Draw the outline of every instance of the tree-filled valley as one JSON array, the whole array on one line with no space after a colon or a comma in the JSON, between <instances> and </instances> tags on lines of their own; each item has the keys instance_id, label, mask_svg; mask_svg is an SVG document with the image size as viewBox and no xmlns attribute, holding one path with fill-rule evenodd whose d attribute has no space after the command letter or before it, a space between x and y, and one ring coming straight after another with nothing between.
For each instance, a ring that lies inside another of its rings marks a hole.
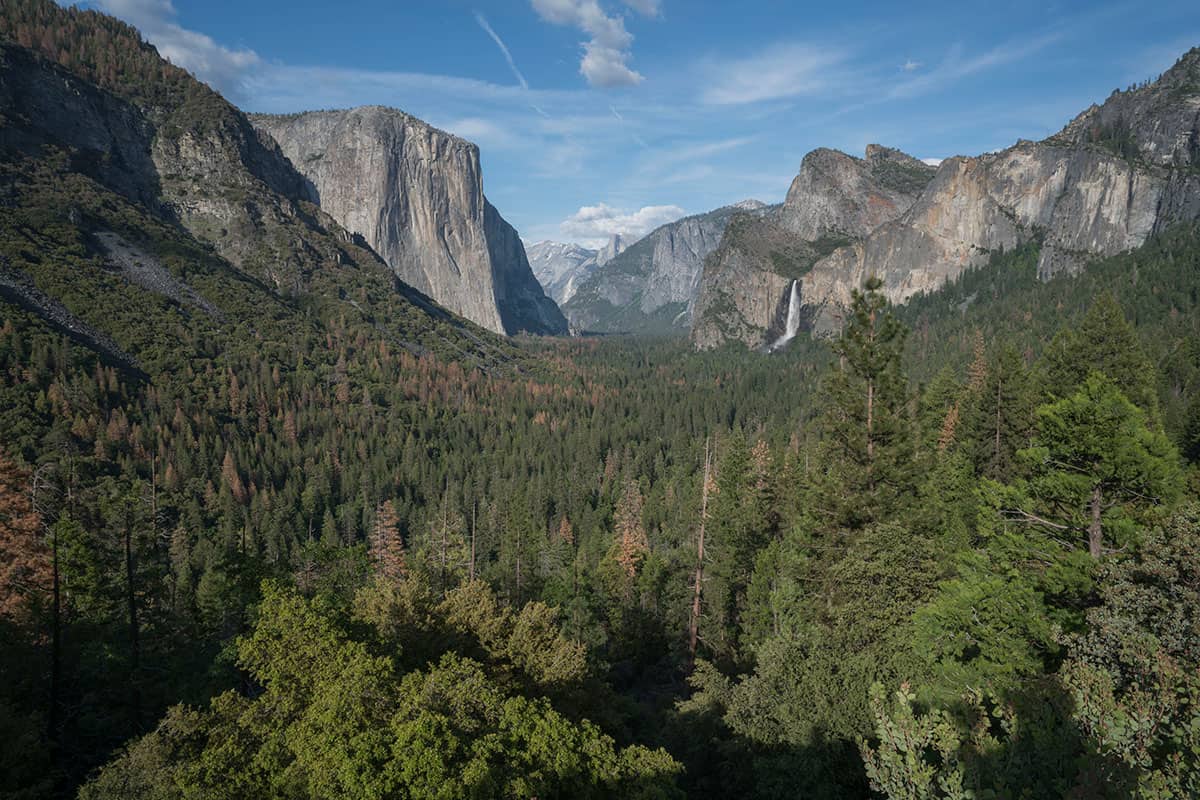
<instances>
[{"instance_id":1,"label":"tree-filled valley","mask_svg":"<svg viewBox=\"0 0 1200 800\"><path fill-rule=\"evenodd\" d=\"M778 353L728 344L699 352L685 338L502 336L452 314L396 278L368 246L308 201L281 201L280 178L235 109L111 18L36 0L13 0L0 18L0 440L0 797L167 798L749 797L754 798L1200 797L1200 228L1186 222L1162 228L1140 246L1049 278L1039 274L1040 235L898 306L874 277L857 286L838 335L800 334ZM99 155L70 133L50 135L35 95L65 84L88 109L111 104L163 141L218 142L228 163L205 177L163 173L151 188L123 182L136 170L123 143ZM225 202L241 217L204 217Z\"/></svg>"}]
</instances>

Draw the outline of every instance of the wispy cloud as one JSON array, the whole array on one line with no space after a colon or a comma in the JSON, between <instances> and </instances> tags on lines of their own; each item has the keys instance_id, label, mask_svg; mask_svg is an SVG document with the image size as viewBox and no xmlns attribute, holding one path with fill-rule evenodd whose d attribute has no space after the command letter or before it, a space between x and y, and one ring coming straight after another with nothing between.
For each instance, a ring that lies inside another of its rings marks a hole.
<instances>
[{"instance_id":1,"label":"wispy cloud","mask_svg":"<svg viewBox=\"0 0 1200 800\"><path fill-rule=\"evenodd\" d=\"M839 49L803 43L786 43L775 45L756 55L742 59L710 63L709 68L713 82L701 95L705 103L715 105L737 105L814 94L828 89L832 82L831 73L846 60L846 54Z\"/></svg>"},{"instance_id":2,"label":"wispy cloud","mask_svg":"<svg viewBox=\"0 0 1200 800\"><path fill-rule=\"evenodd\" d=\"M519 148L523 140L506 126L492 120L475 116L469 116L443 121L435 119L430 122L440 128L489 150L509 150Z\"/></svg>"},{"instance_id":3,"label":"wispy cloud","mask_svg":"<svg viewBox=\"0 0 1200 800\"><path fill-rule=\"evenodd\" d=\"M917 77L902 82L893 87L887 95L892 98L908 98L940 89L972 75L999 66L1021 61L1041 51L1062 39L1064 35L1058 32L1007 42L973 56L967 56L962 45L953 45L941 63Z\"/></svg>"},{"instance_id":4,"label":"wispy cloud","mask_svg":"<svg viewBox=\"0 0 1200 800\"><path fill-rule=\"evenodd\" d=\"M660 164L672 164L699 160L742 147L753 142L755 137L748 136L731 138L709 142L690 143L655 153L654 160Z\"/></svg>"},{"instance_id":5,"label":"wispy cloud","mask_svg":"<svg viewBox=\"0 0 1200 800\"><path fill-rule=\"evenodd\" d=\"M584 54L580 64L580 72L590 85L603 88L631 86L641 83L644 77L629 66L633 36L625 29L624 17L606 14L597 0L532 0L532 7L542 19L552 24L577 28L591 37L583 44ZM657 15L659 8L657 0L625 0L625 4L636 11L649 16Z\"/></svg>"},{"instance_id":6,"label":"wispy cloud","mask_svg":"<svg viewBox=\"0 0 1200 800\"><path fill-rule=\"evenodd\" d=\"M262 60L253 50L227 48L217 43L209 36L183 28L177 23L178 15L170 0L95 0L95 4L100 10L118 17L134 25L172 63L189 71L234 101L244 98L245 80L251 70L261 65Z\"/></svg>"},{"instance_id":7,"label":"wispy cloud","mask_svg":"<svg viewBox=\"0 0 1200 800\"><path fill-rule=\"evenodd\" d=\"M623 0L624 4L630 8L646 16L657 16L660 12L660 4L659 0Z\"/></svg>"},{"instance_id":8,"label":"wispy cloud","mask_svg":"<svg viewBox=\"0 0 1200 800\"><path fill-rule=\"evenodd\" d=\"M514 76L516 78L523 89L528 90L530 86L517 66L507 46L500 36L496 33L482 13L476 12L474 16L478 24L493 40L501 52Z\"/></svg>"},{"instance_id":9,"label":"wispy cloud","mask_svg":"<svg viewBox=\"0 0 1200 800\"><path fill-rule=\"evenodd\" d=\"M403 105L412 98L434 98L441 104L486 102L512 107L524 102L542 106L560 100L574 100L578 96L571 92L530 89L462 77L416 72L366 70L328 66L306 66L265 63L245 76L243 83L258 111L292 111L311 108L342 107L370 102Z\"/></svg>"},{"instance_id":10,"label":"wispy cloud","mask_svg":"<svg viewBox=\"0 0 1200 800\"><path fill-rule=\"evenodd\" d=\"M901 66L901 70L905 72L914 72L923 66L923 63L908 58Z\"/></svg>"}]
</instances>

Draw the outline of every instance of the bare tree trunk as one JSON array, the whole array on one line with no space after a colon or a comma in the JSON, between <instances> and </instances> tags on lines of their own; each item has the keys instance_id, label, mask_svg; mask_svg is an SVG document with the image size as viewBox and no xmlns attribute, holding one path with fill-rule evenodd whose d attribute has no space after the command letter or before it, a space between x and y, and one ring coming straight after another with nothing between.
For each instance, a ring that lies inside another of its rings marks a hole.
<instances>
[{"instance_id":1,"label":"bare tree trunk","mask_svg":"<svg viewBox=\"0 0 1200 800\"><path fill-rule=\"evenodd\" d=\"M447 552L448 544L447 540L448 534L447 528L448 524L447 520L448 490L444 494L442 508L441 540L440 547L440 574L441 592L444 597L447 590L448 577L447 568Z\"/></svg>"},{"instance_id":2,"label":"bare tree trunk","mask_svg":"<svg viewBox=\"0 0 1200 800\"><path fill-rule=\"evenodd\" d=\"M998 468L1000 463L1001 447L1001 408L1002 376L997 375L997 386L994 443L994 462Z\"/></svg>"},{"instance_id":3,"label":"bare tree trunk","mask_svg":"<svg viewBox=\"0 0 1200 800\"><path fill-rule=\"evenodd\" d=\"M61 605L58 532L55 531L52 537L52 660L50 695L50 706L48 718L50 742L57 742L59 722L58 718L61 677Z\"/></svg>"},{"instance_id":4,"label":"bare tree trunk","mask_svg":"<svg viewBox=\"0 0 1200 800\"><path fill-rule=\"evenodd\" d=\"M867 390L867 416L866 420L867 434L867 448L868 470L873 462L874 449L873 428L874 381L868 381Z\"/></svg>"},{"instance_id":5,"label":"bare tree trunk","mask_svg":"<svg viewBox=\"0 0 1200 800\"><path fill-rule=\"evenodd\" d=\"M472 583L475 579L476 557L476 534L477 512L477 500L473 500L472 509L471 542L470 547L469 578Z\"/></svg>"},{"instance_id":6,"label":"bare tree trunk","mask_svg":"<svg viewBox=\"0 0 1200 800\"><path fill-rule=\"evenodd\" d=\"M518 526L516 545L516 554L515 571L517 608L521 606L522 585L521 584L521 530Z\"/></svg>"},{"instance_id":7,"label":"bare tree trunk","mask_svg":"<svg viewBox=\"0 0 1200 800\"><path fill-rule=\"evenodd\" d=\"M140 719L139 675L140 671L140 639L136 600L134 559L132 538L133 534L132 508L127 505L124 529L124 549L127 592L126 591L130 644L131 666L130 673L132 713L136 724Z\"/></svg>"},{"instance_id":8,"label":"bare tree trunk","mask_svg":"<svg viewBox=\"0 0 1200 800\"><path fill-rule=\"evenodd\" d=\"M707 512L711 467L711 460L709 448L709 440L706 438L700 523L697 542L697 559L694 577L694 588L689 630L689 659L694 665L698 642L699 621L701 612L704 554Z\"/></svg>"},{"instance_id":9,"label":"bare tree trunk","mask_svg":"<svg viewBox=\"0 0 1200 800\"><path fill-rule=\"evenodd\" d=\"M1095 486L1092 492L1090 506L1091 517L1088 532L1089 553L1093 559L1100 559L1102 555L1102 500L1101 487Z\"/></svg>"},{"instance_id":10,"label":"bare tree trunk","mask_svg":"<svg viewBox=\"0 0 1200 800\"><path fill-rule=\"evenodd\" d=\"M866 414L867 458L868 486L874 489L873 476L874 444L873 432L874 378L869 378L867 382ZM875 315L873 311L870 316L870 323L868 337L869 342L873 345L875 340Z\"/></svg>"}]
</instances>

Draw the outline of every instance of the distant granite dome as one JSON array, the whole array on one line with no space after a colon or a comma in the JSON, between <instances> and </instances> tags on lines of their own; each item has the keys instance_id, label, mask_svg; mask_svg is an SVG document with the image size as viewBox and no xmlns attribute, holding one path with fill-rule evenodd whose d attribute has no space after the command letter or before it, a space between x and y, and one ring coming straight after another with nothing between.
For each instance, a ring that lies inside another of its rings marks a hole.
<instances>
[{"instance_id":1,"label":"distant granite dome","mask_svg":"<svg viewBox=\"0 0 1200 800\"><path fill-rule=\"evenodd\" d=\"M341 111L318 111L287 115L252 115L254 124L276 141L295 167L308 179L313 200L348 229L363 236L402 280L423 292L452 311L498 333L566 334L566 320L535 279L519 236L483 195L478 147L396 109L377 105Z\"/></svg>"},{"instance_id":2,"label":"distant granite dome","mask_svg":"<svg viewBox=\"0 0 1200 800\"><path fill-rule=\"evenodd\" d=\"M768 207L756 200L745 200L707 213L690 216L661 226L635 242L626 244L616 256L606 261L602 252L597 267L588 271L579 279L571 296L564 301L563 310L574 329L611 333L621 332L682 335L689 329L705 259L717 246L728 223L737 215L759 215Z\"/></svg>"}]
</instances>

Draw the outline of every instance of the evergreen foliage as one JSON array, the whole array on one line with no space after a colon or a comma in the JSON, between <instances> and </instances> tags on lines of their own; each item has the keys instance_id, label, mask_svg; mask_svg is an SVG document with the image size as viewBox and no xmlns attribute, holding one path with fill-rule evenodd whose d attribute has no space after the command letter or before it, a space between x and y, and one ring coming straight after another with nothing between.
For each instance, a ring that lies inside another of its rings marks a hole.
<instances>
[{"instance_id":1,"label":"evergreen foliage","mask_svg":"<svg viewBox=\"0 0 1200 800\"><path fill-rule=\"evenodd\" d=\"M1200 230L1183 226L1075 275L1038 280L1036 242L994 258L941 290L889 309L873 280L856 293L849 327L834 343L798 336L785 353L690 352L679 342L619 338L505 342L423 306L385 274L326 257L298 291L270 286L229 263L172 223L77 169L86 154L49 145L25 150L0 140L0 637L0 794L17 797L679 797L1186 797L1200 794L1197 466L1200 447ZM235 123L228 106L111 18L38 0L13 0L0 10L0 35L150 113L162 134ZM111 270L97 238L109 231L139 245L220 314L150 291ZM70 325L30 299L43 295L62 305ZM752 239L757 226L741 218L731 229Z\"/></svg>"}]
</instances>

